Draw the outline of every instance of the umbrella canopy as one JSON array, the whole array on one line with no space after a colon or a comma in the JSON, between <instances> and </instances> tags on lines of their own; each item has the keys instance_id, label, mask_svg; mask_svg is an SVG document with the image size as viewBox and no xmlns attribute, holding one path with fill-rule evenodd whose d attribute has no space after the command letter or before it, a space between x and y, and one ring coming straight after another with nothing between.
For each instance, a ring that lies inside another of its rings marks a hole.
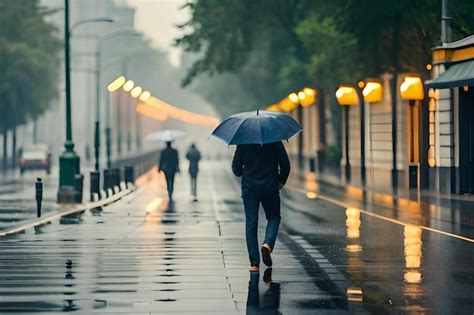
<instances>
[{"instance_id":1,"label":"umbrella canopy","mask_svg":"<svg viewBox=\"0 0 474 315\"><path fill-rule=\"evenodd\" d=\"M176 130L162 130L164 131L160 131L152 133L146 136L145 139L146 140L156 141L171 142L177 139L182 138L186 136L186 134L184 131Z\"/></svg>"},{"instance_id":2,"label":"umbrella canopy","mask_svg":"<svg viewBox=\"0 0 474 315\"><path fill-rule=\"evenodd\" d=\"M212 135L222 140L229 145L250 144L263 144L287 140L296 134L302 131L302 127L291 117L285 113L266 111L246 112L234 115L227 118L213 131Z\"/></svg>"}]
</instances>

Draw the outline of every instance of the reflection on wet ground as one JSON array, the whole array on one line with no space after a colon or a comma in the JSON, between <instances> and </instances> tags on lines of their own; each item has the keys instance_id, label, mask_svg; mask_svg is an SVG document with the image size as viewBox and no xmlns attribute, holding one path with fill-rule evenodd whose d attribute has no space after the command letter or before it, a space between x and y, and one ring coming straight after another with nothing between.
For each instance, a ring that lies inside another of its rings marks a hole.
<instances>
[{"instance_id":1,"label":"reflection on wet ground","mask_svg":"<svg viewBox=\"0 0 474 315\"><path fill-rule=\"evenodd\" d=\"M21 177L18 173L9 173L5 179L0 178L0 231L17 225L24 221L36 218L36 208L34 184L36 177L42 177L44 184L44 190L43 213L59 210L55 201L55 195L57 188L56 186L57 182L55 176L46 176L43 172L35 171L25 174Z\"/></svg>"},{"instance_id":2,"label":"reflection on wet ground","mask_svg":"<svg viewBox=\"0 0 474 315\"><path fill-rule=\"evenodd\" d=\"M0 239L0 313L41 312L50 313L75 312L83 314L108 313L146 314L175 312L203 314L249 314L440 313L472 313L474 309L472 290L474 279L474 257L471 243L420 228L416 223L402 224L367 215L362 206L342 207L323 200L318 196L320 187L307 186L315 195L288 189L283 193L282 228L273 256L274 268L262 269L260 273L249 273L245 244L242 205L235 180L226 173L224 165L214 164L214 172L205 164L200 178L199 203L190 202L186 179L177 181L175 203L170 203L153 189L144 189L98 211L79 214L19 235ZM407 219L398 213L398 221Z\"/></svg>"}]
</instances>

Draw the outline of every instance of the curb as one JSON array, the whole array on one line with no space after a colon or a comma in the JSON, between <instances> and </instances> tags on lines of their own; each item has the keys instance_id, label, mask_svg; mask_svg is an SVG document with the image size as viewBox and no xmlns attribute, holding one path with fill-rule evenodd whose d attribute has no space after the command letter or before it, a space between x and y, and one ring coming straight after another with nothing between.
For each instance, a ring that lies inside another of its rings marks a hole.
<instances>
[{"instance_id":1,"label":"curb","mask_svg":"<svg viewBox=\"0 0 474 315\"><path fill-rule=\"evenodd\" d=\"M9 236L23 232L27 229L47 224L54 220L73 214L102 207L117 201L136 190L136 186L133 187L124 190L105 199L75 206L71 209L65 210L59 212L53 213L44 217L40 218L33 219L22 224L18 226L10 228L0 232L0 238Z\"/></svg>"}]
</instances>

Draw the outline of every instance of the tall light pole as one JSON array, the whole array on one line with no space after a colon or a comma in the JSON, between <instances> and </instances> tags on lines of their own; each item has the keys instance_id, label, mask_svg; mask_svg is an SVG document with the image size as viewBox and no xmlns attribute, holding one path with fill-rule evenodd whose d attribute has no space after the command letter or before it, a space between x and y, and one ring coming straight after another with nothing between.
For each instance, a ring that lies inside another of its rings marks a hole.
<instances>
[{"instance_id":1,"label":"tall light pole","mask_svg":"<svg viewBox=\"0 0 474 315\"><path fill-rule=\"evenodd\" d=\"M95 170L98 171L100 167L100 102L101 80L101 53L102 45L107 41L118 37L125 36L139 36L141 35L132 30L126 30L122 31L118 31L107 34L101 38L97 39L96 50L96 117L94 135L95 162ZM107 131L107 126L105 132L106 138L106 142L111 140L106 137L110 135L110 131ZM110 161L107 163L110 164Z\"/></svg>"},{"instance_id":2,"label":"tall light pole","mask_svg":"<svg viewBox=\"0 0 474 315\"><path fill-rule=\"evenodd\" d=\"M107 86L108 94L106 100L107 100L106 111L106 126L105 130L106 138L106 146L107 168L110 169L111 167L111 131L110 124L111 106L110 101L111 93L115 92L122 88L123 84L128 80L123 76L120 76L117 78ZM118 144L120 144L120 139L118 138ZM117 129L120 129L120 126L118 124ZM120 117L119 115L118 122L120 122ZM119 111L116 112L119 113ZM117 135L120 136L120 134Z\"/></svg>"},{"instance_id":3,"label":"tall light pole","mask_svg":"<svg viewBox=\"0 0 474 315\"><path fill-rule=\"evenodd\" d=\"M66 140L64 145L65 149L61 156L59 158L59 188L57 196L58 203L75 203L74 178L76 174L80 173L80 159L74 150L74 143L72 137L72 125L71 102L71 84L70 61L70 42L71 32L79 25L91 22L105 22L111 20L107 18L97 18L80 21L74 24L70 30L69 25L69 0L64 0L65 7L64 21L65 61L65 94L66 116Z\"/></svg>"}]
</instances>

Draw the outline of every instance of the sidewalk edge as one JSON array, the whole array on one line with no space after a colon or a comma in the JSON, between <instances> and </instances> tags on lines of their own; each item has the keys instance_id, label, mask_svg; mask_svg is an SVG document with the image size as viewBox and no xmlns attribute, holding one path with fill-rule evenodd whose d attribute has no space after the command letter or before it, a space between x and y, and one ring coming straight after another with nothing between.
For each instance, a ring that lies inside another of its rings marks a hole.
<instances>
[{"instance_id":1,"label":"sidewalk edge","mask_svg":"<svg viewBox=\"0 0 474 315\"><path fill-rule=\"evenodd\" d=\"M26 229L43 225L48 223L56 219L73 214L84 211L102 207L114 202L115 202L134 191L136 191L136 186L126 189L105 199L93 202L78 205L71 209L65 210L60 211L41 218L34 219L30 221L8 229L0 232L0 238L13 235L19 233L24 232Z\"/></svg>"}]
</instances>

